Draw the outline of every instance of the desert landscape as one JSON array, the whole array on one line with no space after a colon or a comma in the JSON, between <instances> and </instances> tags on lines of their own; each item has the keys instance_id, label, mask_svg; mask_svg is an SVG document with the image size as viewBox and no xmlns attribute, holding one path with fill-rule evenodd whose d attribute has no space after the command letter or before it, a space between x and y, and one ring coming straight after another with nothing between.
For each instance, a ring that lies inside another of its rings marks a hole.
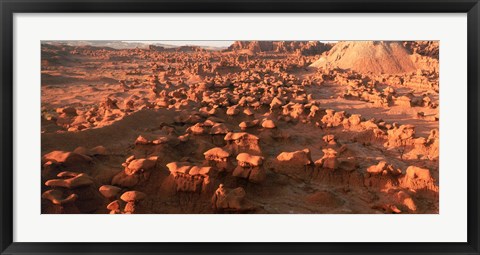
<instances>
[{"instance_id":1,"label":"desert landscape","mask_svg":"<svg viewBox=\"0 0 480 255\"><path fill-rule=\"evenodd\" d=\"M251 41L213 42L103 41L42 41L41 48L41 214L247 214L439 214L439 41Z\"/></svg>"}]
</instances>

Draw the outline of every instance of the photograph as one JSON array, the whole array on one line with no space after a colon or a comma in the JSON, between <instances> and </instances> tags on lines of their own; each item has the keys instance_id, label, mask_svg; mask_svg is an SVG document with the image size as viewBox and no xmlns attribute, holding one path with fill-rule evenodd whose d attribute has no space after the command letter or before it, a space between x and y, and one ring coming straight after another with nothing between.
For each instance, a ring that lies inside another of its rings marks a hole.
<instances>
[{"instance_id":1,"label":"photograph","mask_svg":"<svg viewBox=\"0 0 480 255\"><path fill-rule=\"evenodd\" d=\"M347 41L337 40L249 41L233 39L228 41L61 40L41 40L41 179L41 205L42 214L439 214L439 171L439 143L440 139L439 116L440 98L439 69L440 41Z\"/></svg>"}]
</instances>

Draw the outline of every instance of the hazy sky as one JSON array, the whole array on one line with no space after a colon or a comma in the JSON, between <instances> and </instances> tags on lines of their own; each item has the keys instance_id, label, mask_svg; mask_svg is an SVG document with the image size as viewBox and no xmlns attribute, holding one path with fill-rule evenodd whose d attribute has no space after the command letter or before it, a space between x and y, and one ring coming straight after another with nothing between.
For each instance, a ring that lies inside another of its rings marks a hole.
<instances>
[{"instance_id":1,"label":"hazy sky","mask_svg":"<svg viewBox=\"0 0 480 255\"><path fill-rule=\"evenodd\" d=\"M187 45L206 46L223 47L227 47L231 45L234 41L130 41L133 42L140 42L149 44L154 43L158 43L171 45L182 46Z\"/></svg>"},{"instance_id":2,"label":"hazy sky","mask_svg":"<svg viewBox=\"0 0 480 255\"><path fill-rule=\"evenodd\" d=\"M217 41L197 40L185 40L181 41L177 40L168 41L158 40L98 40L90 41L74 40L70 41L42 41L42 43L61 43L73 46L86 45L90 45L100 47L110 47L120 49L140 47L141 48L147 47L147 45L154 44L159 44L177 46L185 46L187 45L192 46L209 47L213 47L226 48L233 44L236 41L215 40ZM335 42L334 40L329 42ZM320 41L323 42L328 42L326 41Z\"/></svg>"},{"instance_id":3,"label":"hazy sky","mask_svg":"<svg viewBox=\"0 0 480 255\"><path fill-rule=\"evenodd\" d=\"M230 46L234 41L220 41L222 40L214 41L203 41L199 40L195 41L194 40L190 41L129 41L132 42L137 42L149 44L156 43L166 44L170 45L181 46L189 45L202 46L226 47ZM324 42L337 42L335 41L321 41Z\"/></svg>"}]
</instances>

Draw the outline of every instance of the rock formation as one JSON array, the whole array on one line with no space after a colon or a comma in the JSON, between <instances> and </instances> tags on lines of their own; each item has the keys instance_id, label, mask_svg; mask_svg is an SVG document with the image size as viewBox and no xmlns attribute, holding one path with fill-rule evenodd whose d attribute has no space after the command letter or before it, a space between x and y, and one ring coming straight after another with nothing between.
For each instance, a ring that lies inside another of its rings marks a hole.
<instances>
[{"instance_id":1,"label":"rock formation","mask_svg":"<svg viewBox=\"0 0 480 255\"><path fill-rule=\"evenodd\" d=\"M41 119L41 193L42 213L179 214L246 213L362 213L439 213L439 153L440 147L439 116L439 41L400 41L336 42L326 43L319 41L236 41L229 47L221 48L185 45L181 46L151 45L118 48L82 45L71 42L42 42L41 81L42 98Z\"/></svg>"}]
</instances>

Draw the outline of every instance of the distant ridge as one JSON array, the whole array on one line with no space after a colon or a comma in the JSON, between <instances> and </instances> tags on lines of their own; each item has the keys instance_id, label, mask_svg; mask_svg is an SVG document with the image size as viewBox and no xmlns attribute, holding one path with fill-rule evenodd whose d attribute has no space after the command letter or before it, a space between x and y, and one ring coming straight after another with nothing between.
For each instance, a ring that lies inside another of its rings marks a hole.
<instances>
[{"instance_id":1,"label":"distant ridge","mask_svg":"<svg viewBox=\"0 0 480 255\"><path fill-rule=\"evenodd\" d=\"M226 51L246 52L252 54L262 52L289 53L297 53L303 55L319 55L331 48L330 44L323 43L319 41L235 41L231 46L226 49Z\"/></svg>"},{"instance_id":2,"label":"distant ridge","mask_svg":"<svg viewBox=\"0 0 480 255\"><path fill-rule=\"evenodd\" d=\"M147 41L143 42L132 41L110 40L112 41L104 40L97 40L93 41L81 40L74 40L70 41L42 41L42 44L60 45L77 46L106 47L114 49L133 49L137 48L144 49L150 49L151 46L168 49L187 47L195 47L207 50L222 50L226 48L222 47L206 46L188 45L182 46L160 43L152 41L151 42Z\"/></svg>"}]
</instances>

